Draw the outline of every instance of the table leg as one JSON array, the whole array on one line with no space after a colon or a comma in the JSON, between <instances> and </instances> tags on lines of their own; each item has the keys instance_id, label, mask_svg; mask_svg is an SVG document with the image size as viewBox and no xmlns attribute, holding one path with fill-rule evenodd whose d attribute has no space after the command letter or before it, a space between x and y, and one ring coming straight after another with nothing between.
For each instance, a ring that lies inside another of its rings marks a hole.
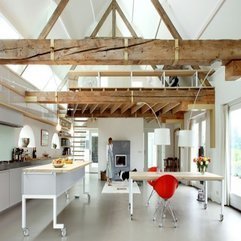
<instances>
[{"instance_id":1,"label":"table leg","mask_svg":"<svg viewBox=\"0 0 241 241\"><path fill-rule=\"evenodd\" d=\"M61 229L61 234L63 237L66 236L66 228L64 228L64 224L57 224L57 198L55 195L53 198L53 228L56 229Z\"/></svg>"},{"instance_id":2,"label":"table leg","mask_svg":"<svg viewBox=\"0 0 241 241\"><path fill-rule=\"evenodd\" d=\"M207 181L204 181L204 190L205 196L204 209L207 209L208 198L208 194Z\"/></svg>"},{"instance_id":3,"label":"table leg","mask_svg":"<svg viewBox=\"0 0 241 241\"><path fill-rule=\"evenodd\" d=\"M22 228L24 236L28 236L29 235L29 231L27 227L26 226L26 199L24 195L22 195Z\"/></svg>"},{"instance_id":4,"label":"table leg","mask_svg":"<svg viewBox=\"0 0 241 241\"><path fill-rule=\"evenodd\" d=\"M85 186L86 188L85 184L85 180L86 176L84 176L83 181L83 194L86 194L88 198L88 204L90 201L90 194L86 191Z\"/></svg>"},{"instance_id":5,"label":"table leg","mask_svg":"<svg viewBox=\"0 0 241 241\"><path fill-rule=\"evenodd\" d=\"M220 222L222 222L224 218L223 212L224 210L224 180L222 180L221 183L221 193L220 191L221 195L221 211L220 218Z\"/></svg>"},{"instance_id":6,"label":"table leg","mask_svg":"<svg viewBox=\"0 0 241 241\"><path fill-rule=\"evenodd\" d=\"M133 214L133 179L130 178L129 181L129 208L131 220L132 220Z\"/></svg>"}]
</instances>

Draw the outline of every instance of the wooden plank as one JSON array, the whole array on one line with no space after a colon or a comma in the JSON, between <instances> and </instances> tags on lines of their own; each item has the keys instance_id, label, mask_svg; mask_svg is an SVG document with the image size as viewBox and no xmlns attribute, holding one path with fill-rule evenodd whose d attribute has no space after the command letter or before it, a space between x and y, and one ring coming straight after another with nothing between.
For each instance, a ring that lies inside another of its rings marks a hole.
<instances>
[{"instance_id":1,"label":"wooden plank","mask_svg":"<svg viewBox=\"0 0 241 241\"><path fill-rule=\"evenodd\" d=\"M112 0L112 38L116 37L116 1L114 0Z\"/></svg>"},{"instance_id":2,"label":"wooden plank","mask_svg":"<svg viewBox=\"0 0 241 241\"><path fill-rule=\"evenodd\" d=\"M42 91L27 91L25 94L25 101L29 103L58 103L81 104L120 104L118 103L126 104L142 102L153 103L166 103L164 102L173 103L183 101L192 101L192 104L200 88L181 88L176 89L170 88L163 88L152 90L153 89L129 90L122 89L120 90L108 90L104 91L99 89L94 91L85 90L77 91L50 92ZM202 103L209 104L213 104L215 100L215 95L214 88L202 88L199 93L197 100L197 104Z\"/></svg>"},{"instance_id":3,"label":"wooden plank","mask_svg":"<svg viewBox=\"0 0 241 241\"><path fill-rule=\"evenodd\" d=\"M108 16L112 10L112 2L111 2L107 9L104 13L97 25L91 34L90 37L94 37L98 35L97 34L105 21Z\"/></svg>"},{"instance_id":4,"label":"wooden plank","mask_svg":"<svg viewBox=\"0 0 241 241\"><path fill-rule=\"evenodd\" d=\"M172 36L176 39L177 39L181 40L182 38L175 27L170 19L163 8L159 1L160 0L151 0L151 1L156 9L161 18L164 22L166 26L170 32Z\"/></svg>"},{"instance_id":5,"label":"wooden plank","mask_svg":"<svg viewBox=\"0 0 241 241\"><path fill-rule=\"evenodd\" d=\"M164 114L170 111L174 108L180 105L180 102L173 102L175 103L170 103L163 108L162 110L162 114Z\"/></svg>"},{"instance_id":6,"label":"wooden plank","mask_svg":"<svg viewBox=\"0 0 241 241\"><path fill-rule=\"evenodd\" d=\"M100 114L102 114L105 110L106 112L106 109L111 105L107 104L104 104L106 105L102 105L102 107L100 109Z\"/></svg>"},{"instance_id":7,"label":"wooden plank","mask_svg":"<svg viewBox=\"0 0 241 241\"><path fill-rule=\"evenodd\" d=\"M97 109L98 105L99 104L94 104L96 105L92 105L90 109L90 114L91 114Z\"/></svg>"},{"instance_id":8,"label":"wooden plank","mask_svg":"<svg viewBox=\"0 0 241 241\"><path fill-rule=\"evenodd\" d=\"M38 39L45 39L51 30L61 14L65 8L67 4L70 1L68 0L61 0L59 4L58 5L50 18L44 28L39 35Z\"/></svg>"},{"instance_id":9,"label":"wooden plank","mask_svg":"<svg viewBox=\"0 0 241 241\"><path fill-rule=\"evenodd\" d=\"M122 104L116 104L118 105L113 105L110 111L110 114L113 114L117 109L121 107Z\"/></svg>"},{"instance_id":10,"label":"wooden plank","mask_svg":"<svg viewBox=\"0 0 241 241\"><path fill-rule=\"evenodd\" d=\"M78 64L89 65L127 65L131 64L135 65L152 64L164 64L168 65L172 64L175 59L175 51L179 51L179 58L176 63L181 65L190 64L209 65L215 58L221 59L224 64L233 60L241 59L241 40L180 40L178 50L176 49L174 40L159 40L153 39L147 40L143 39L111 38L94 38L96 39L68 40L51 40L47 39L41 40L26 39L14 40L0 40L0 64L47 64L70 65ZM128 51L128 55L124 54Z\"/></svg>"},{"instance_id":11,"label":"wooden plank","mask_svg":"<svg viewBox=\"0 0 241 241\"><path fill-rule=\"evenodd\" d=\"M241 60L234 60L236 61L232 61L226 65L225 72L225 79L229 81L230 80L236 80L240 78L241 78Z\"/></svg>"},{"instance_id":12,"label":"wooden plank","mask_svg":"<svg viewBox=\"0 0 241 241\"><path fill-rule=\"evenodd\" d=\"M120 7L118 3L117 2L115 3L116 9L117 11L125 24L132 36L132 37L136 37L136 38L138 37L135 31L128 20L123 12Z\"/></svg>"}]
</instances>

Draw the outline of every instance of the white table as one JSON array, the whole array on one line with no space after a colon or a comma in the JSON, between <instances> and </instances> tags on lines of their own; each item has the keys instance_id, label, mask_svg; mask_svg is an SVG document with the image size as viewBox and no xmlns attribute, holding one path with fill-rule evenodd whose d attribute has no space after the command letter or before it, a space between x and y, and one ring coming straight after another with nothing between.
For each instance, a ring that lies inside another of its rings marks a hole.
<instances>
[{"instance_id":1,"label":"white table","mask_svg":"<svg viewBox=\"0 0 241 241\"><path fill-rule=\"evenodd\" d=\"M205 199L204 207L206 210L207 206L207 181L219 181L221 185L220 186L221 191L220 192L221 208L220 219L218 220L223 221L224 215L223 216L224 202L224 177L222 176L211 173L205 172L207 173L202 174L198 172L130 172L129 187L129 207L131 218L132 220L133 214L133 191L132 193L133 187L133 181L139 181L146 180L144 181L150 180L154 180L159 177L165 174L170 174L176 177L178 181L204 181Z\"/></svg>"},{"instance_id":2,"label":"white table","mask_svg":"<svg viewBox=\"0 0 241 241\"><path fill-rule=\"evenodd\" d=\"M57 197L66 192L77 182L81 179L85 177L85 166L89 165L92 162L86 161L77 161L72 164L66 164L61 168L56 168L51 164L44 165L26 168L23 170L22 177L22 227L24 236L29 236L29 231L26 225L26 199L53 199L53 229L61 229L61 235L64 236L66 235L66 229L63 224L57 224ZM90 197L88 193L88 198ZM82 183L85 184L85 182Z\"/></svg>"}]
</instances>

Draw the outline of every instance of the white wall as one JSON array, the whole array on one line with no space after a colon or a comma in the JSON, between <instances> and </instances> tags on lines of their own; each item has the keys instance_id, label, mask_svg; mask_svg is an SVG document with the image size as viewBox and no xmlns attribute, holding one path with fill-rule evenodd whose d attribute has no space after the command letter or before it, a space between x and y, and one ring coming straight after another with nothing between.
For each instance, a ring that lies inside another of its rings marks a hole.
<instances>
[{"instance_id":1,"label":"white wall","mask_svg":"<svg viewBox=\"0 0 241 241\"><path fill-rule=\"evenodd\" d=\"M144 130L143 123L143 118L102 118L104 119L99 118L97 122L97 126L99 135L98 142L99 167L99 171L102 171L106 169L106 147L109 136L114 140L130 140L130 170L135 168L141 172L144 168L144 139L143 134Z\"/></svg>"},{"instance_id":2,"label":"white wall","mask_svg":"<svg viewBox=\"0 0 241 241\"><path fill-rule=\"evenodd\" d=\"M218 174L225 175L225 163L224 159L222 155L222 144L221 146L223 135L223 118L222 109L223 105L231 102L240 98L241 98L241 91L240 93L241 85L241 79L234 81L225 81L225 68L221 67L216 72L211 83L215 86L215 101L216 103L215 108L216 136L216 148L210 149L211 157L213 161L212 162L211 167L213 172ZM211 195L214 200L219 200L218 197L220 188L218 184L211 185L213 187Z\"/></svg>"},{"instance_id":3,"label":"white wall","mask_svg":"<svg viewBox=\"0 0 241 241\"><path fill-rule=\"evenodd\" d=\"M52 149L51 143L53 135L56 131L54 126L43 123L26 117L24 119L24 125L28 125L33 129L35 140L36 147L37 153L37 157L42 157L42 154L45 152L49 154L52 157L61 155L61 150L59 149ZM41 129L47 130L49 133L49 139L48 146L41 146ZM20 134L20 129L19 132Z\"/></svg>"}]
</instances>

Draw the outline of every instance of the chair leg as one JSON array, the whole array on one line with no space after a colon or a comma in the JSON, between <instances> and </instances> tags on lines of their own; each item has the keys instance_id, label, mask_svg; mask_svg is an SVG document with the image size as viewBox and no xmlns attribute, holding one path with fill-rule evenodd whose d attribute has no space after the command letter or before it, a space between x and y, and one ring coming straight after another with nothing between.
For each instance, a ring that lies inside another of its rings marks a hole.
<instances>
[{"instance_id":1,"label":"chair leg","mask_svg":"<svg viewBox=\"0 0 241 241\"><path fill-rule=\"evenodd\" d=\"M175 229L177 226L177 219L173 209L172 208L170 203L169 201L168 208L168 209L173 219Z\"/></svg>"},{"instance_id":2,"label":"chair leg","mask_svg":"<svg viewBox=\"0 0 241 241\"><path fill-rule=\"evenodd\" d=\"M147 201L147 206L149 206L149 202L154 192L154 189L152 189L152 192L151 192Z\"/></svg>"},{"instance_id":3,"label":"chair leg","mask_svg":"<svg viewBox=\"0 0 241 241\"><path fill-rule=\"evenodd\" d=\"M166 216L166 211L167 209L172 217L174 224L175 229L177 226L177 219L174 211L171 206L171 204L169 200L163 200L160 205L159 205L155 211L153 218L153 221L156 221L158 216L159 217L160 217L159 225L158 225L160 228L163 227L163 218L167 217Z\"/></svg>"},{"instance_id":4,"label":"chair leg","mask_svg":"<svg viewBox=\"0 0 241 241\"><path fill-rule=\"evenodd\" d=\"M159 210L161 209L161 205L159 203L154 213L153 217L153 221L156 221L156 219L158 215Z\"/></svg>"},{"instance_id":5,"label":"chair leg","mask_svg":"<svg viewBox=\"0 0 241 241\"><path fill-rule=\"evenodd\" d=\"M165 200L164 203L163 203L160 215L160 221L158 226L161 227L163 227L163 217L165 217L165 212L167 207L167 203Z\"/></svg>"}]
</instances>

